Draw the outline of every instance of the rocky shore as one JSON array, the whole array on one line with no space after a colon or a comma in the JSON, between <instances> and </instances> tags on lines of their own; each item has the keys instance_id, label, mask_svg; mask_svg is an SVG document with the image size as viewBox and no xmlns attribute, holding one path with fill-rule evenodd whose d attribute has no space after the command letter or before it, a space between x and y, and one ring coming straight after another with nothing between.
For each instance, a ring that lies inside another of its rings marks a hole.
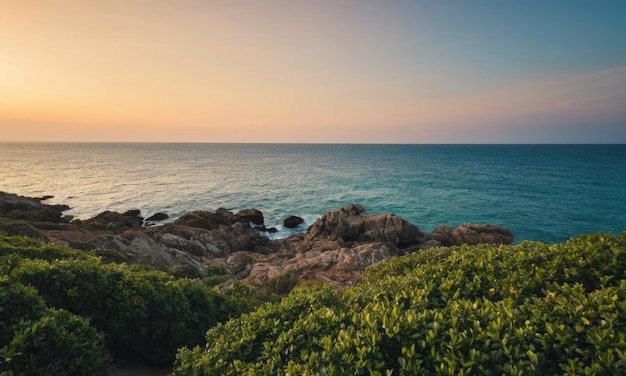
<instances>
[{"instance_id":1,"label":"rocky shore","mask_svg":"<svg viewBox=\"0 0 626 376\"><path fill-rule=\"evenodd\" d=\"M270 230L265 226L263 213L256 209L248 209L235 213L223 208L212 211L192 211L164 225L148 226L138 209L120 213L107 211L87 220L75 220L62 214L70 208L65 205L48 205L42 202L51 197L31 198L0 192L0 231L12 235L23 235L77 249L87 250L104 248L117 251L129 261L167 270L177 265L204 271L218 265L227 271L231 281L242 281L248 283L266 283L288 273L303 282L327 283L352 285L360 281L362 271L368 266L391 257L432 247L482 243L497 244L510 244L515 236L508 229L488 224L464 224L454 229L443 225L428 234L423 233L417 226L391 213L368 215L361 205L351 204L325 214L303 232L284 239L271 240L263 234ZM302 218L291 216L285 219L284 225L294 227L302 226Z\"/></svg>"}]
</instances>

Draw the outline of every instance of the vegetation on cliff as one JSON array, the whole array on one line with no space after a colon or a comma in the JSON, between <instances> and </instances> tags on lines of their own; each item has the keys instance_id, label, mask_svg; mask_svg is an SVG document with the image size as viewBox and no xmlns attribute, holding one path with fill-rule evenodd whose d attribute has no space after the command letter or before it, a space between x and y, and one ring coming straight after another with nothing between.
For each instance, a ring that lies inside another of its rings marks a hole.
<instances>
[{"instance_id":1,"label":"vegetation on cliff","mask_svg":"<svg viewBox=\"0 0 626 376\"><path fill-rule=\"evenodd\" d=\"M298 287L279 303L264 305L257 310L209 330L206 335L206 346L179 349L174 370L174 375L247 375L286 374L366 375L438 374L445 375L493 374L625 374L626 369L626 232L619 236L605 234L585 235L560 244L526 242L513 246L478 245L425 250L411 255L389 259L366 270L362 284L350 289L327 287Z\"/></svg>"}]
</instances>

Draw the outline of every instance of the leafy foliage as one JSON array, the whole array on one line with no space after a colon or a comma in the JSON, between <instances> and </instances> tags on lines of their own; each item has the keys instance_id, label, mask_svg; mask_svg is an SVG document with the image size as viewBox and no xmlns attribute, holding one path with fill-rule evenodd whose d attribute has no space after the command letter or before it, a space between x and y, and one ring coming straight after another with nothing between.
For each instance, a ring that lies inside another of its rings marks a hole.
<instances>
[{"instance_id":1,"label":"leafy foliage","mask_svg":"<svg viewBox=\"0 0 626 376\"><path fill-rule=\"evenodd\" d=\"M85 374L100 375L106 374L111 361L104 345L103 336L90 326L87 320L65 311L48 309L34 288L17 283L11 283L5 276L0 281L0 327L4 328L0 332L0 375L40 375L44 374L67 375Z\"/></svg>"},{"instance_id":2,"label":"leafy foliage","mask_svg":"<svg viewBox=\"0 0 626 376\"><path fill-rule=\"evenodd\" d=\"M496 246L488 245L433 249L386 261L368 269L361 284L352 289L343 290L327 287L299 287L279 303L265 305L256 311L209 330L206 335L206 346L179 349L174 370L175 375L245 375L278 374L374 375L435 374L439 375L626 374L626 232L620 236L601 234L581 236L564 243L554 245L528 241L514 246Z\"/></svg>"},{"instance_id":3,"label":"leafy foliage","mask_svg":"<svg viewBox=\"0 0 626 376\"><path fill-rule=\"evenodd\" d=\"M183 278L185 270L177 277L136 265L105 263L94 254L39 242L25 237L0 236L0 277L7 288L0 296L0 318L5 323L0 330L1 347L18 337L24 340L4 350L15 351L30 357L29 364L40 361L42 357L35 347L28 345L29 338L36 338L37 344L52 343L52 338L41 339L56 332L61 339L63 331L78 327L78 319L86 327L84 332L75 332L80 336L92 329L93 338L102 341L96 331L103 332L105 345L117 358L128 359L138 357L159 364L171 364L178 348L182 346L192 346L202 342L205 333L210 327L256 307L234 295L218 293L199 279ZM27 330L39 320L35 337ZM68 354L76 354L68 342L63 342ZM72 369L72 364L58 363L59 367L65 370ZM31 326L18 327L23 320L32 320ZM107 350L102 347L101 359L109 359ZM88 318L88 322L73 315Z\"/></svg>"}]
</instances>

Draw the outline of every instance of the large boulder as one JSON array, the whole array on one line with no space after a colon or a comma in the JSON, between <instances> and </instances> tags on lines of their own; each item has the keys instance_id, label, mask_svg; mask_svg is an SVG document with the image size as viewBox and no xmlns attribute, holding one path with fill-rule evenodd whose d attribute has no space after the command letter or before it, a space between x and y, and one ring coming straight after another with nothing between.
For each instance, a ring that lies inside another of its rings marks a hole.
<instances>
[{"instance_id":1,"label":"large boulder","mask_svg":"<svg viewBox=\"0 0 626 376\"><path fill-rule=\"evenodd\" d=\"M310 227L307 233L307 240L313 240L319 238L323 238L334 237L343 239L345 241L356 241L363 230L363 224L367 218L366 210L360 205L356 204L352 204L333 211L327 212Z\"/></svg>"},{"instance_id":2,"label":"large boulder","mask_svg":"<svg viewBox=\"0 0 626 376\"><path fill-rule=\"evenodd\" d=\"M329 238L336 239L341 242L390 242L401 247L417 243L423 239L424 235L417 226L400 217L390 213L368 216L362 206L357 204L352 204L335 211L326 213L312 225L307 234L306 238L310 241Z\"/></svg>"},{"instance_id":3,"label":"large boulder","mask_svg":"<svg viewBox=\"0 0 626 376\"><path fill-rule=\"evenodd\" d=\"M245 223L247 224L251 222L257 225L264 225L264 215L260 210L253 208L250 209L245 209L240 211L234 215L233 220L239 222Z\"/></svg>"},{"instance_id":4,"label":"large boulder","mask_svg":"<svg viewBox=\"0 0 626 376\"><path fill-rule=\"evenodd\" d=\"M423 239L424 235L417 227L401 217L388 213L386 214L381 214L367 218L363 224L363 231L358 238L359 241L375 242L390 242L401 247L417 243Z\"/></svg>"}]
</instances>

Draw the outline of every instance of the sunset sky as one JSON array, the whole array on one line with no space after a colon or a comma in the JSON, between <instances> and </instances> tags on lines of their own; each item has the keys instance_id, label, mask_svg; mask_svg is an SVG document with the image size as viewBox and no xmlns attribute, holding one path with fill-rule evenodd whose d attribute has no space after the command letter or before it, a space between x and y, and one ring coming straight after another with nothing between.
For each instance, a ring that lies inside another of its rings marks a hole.
<instances>
[{"instance_id":1,"label":"sunset sky","mask_svg":"<svg viewBox=\"0 0 626 376\"><path fill-rule=\"evenodd\" d=\"M275 142L428 143L626 142L626 1L356 1L236 1L83 0L77 1L0 0L0 141Z\"/></svg>"}]
</instances>

